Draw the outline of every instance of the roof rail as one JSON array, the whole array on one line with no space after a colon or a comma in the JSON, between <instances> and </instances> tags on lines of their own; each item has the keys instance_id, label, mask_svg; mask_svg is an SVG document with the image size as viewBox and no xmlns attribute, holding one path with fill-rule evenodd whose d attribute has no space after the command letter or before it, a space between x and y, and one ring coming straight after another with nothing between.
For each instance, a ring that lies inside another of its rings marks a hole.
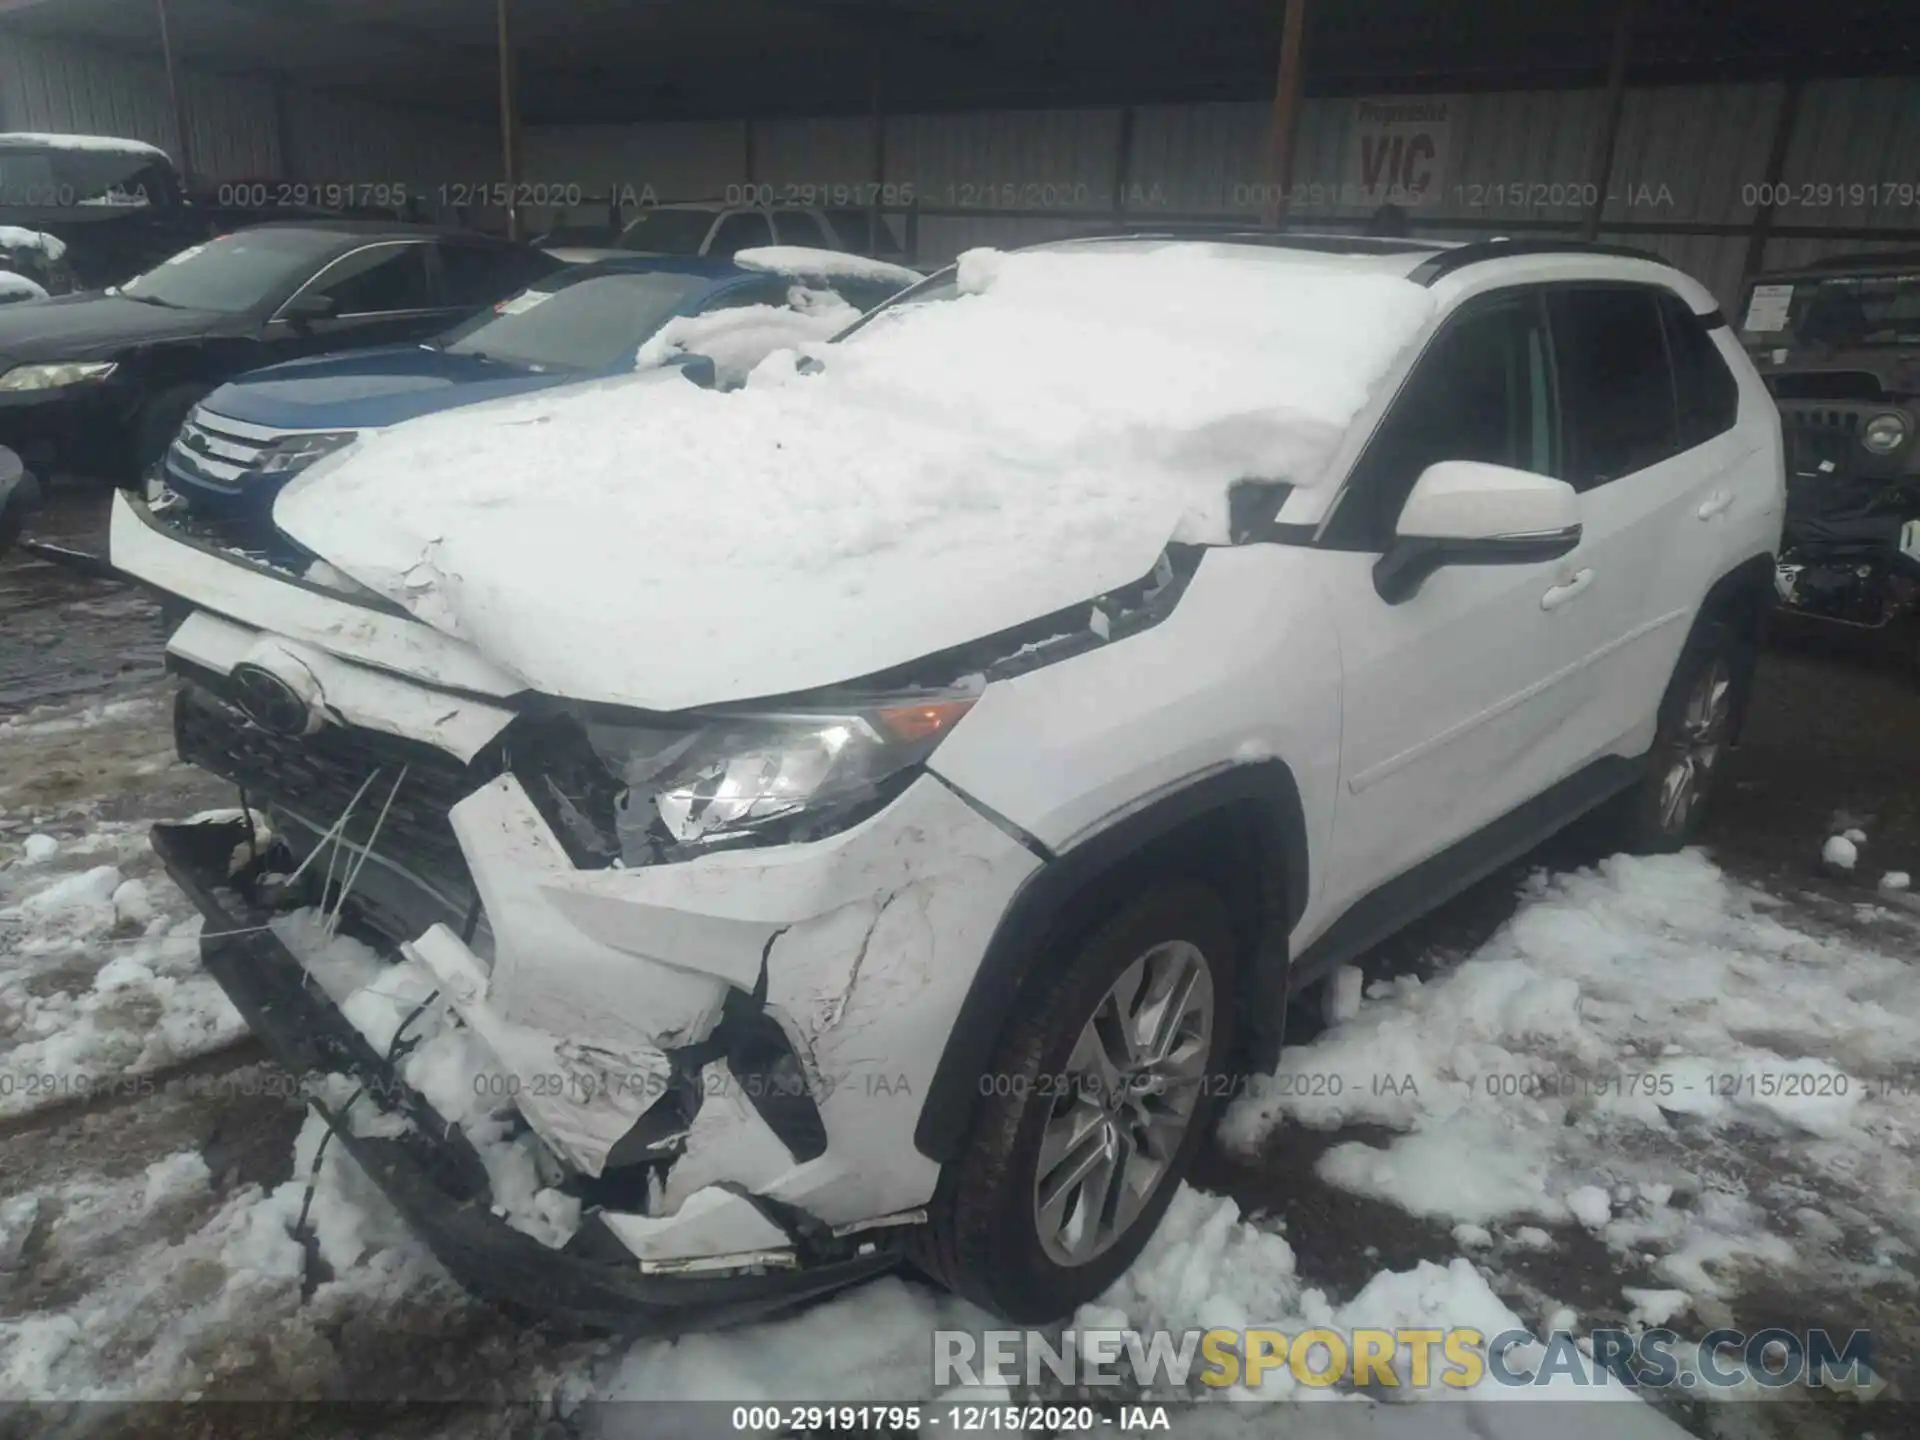
<instances>
[{"instance_id":1,"label":"roof rail","mask_svg":"<svg viewBox=\"0 0 1920 1440\"><path fill-rule=\"evenodd\" d=\"M1157 240L1206 240L1223 243L1297 249L1328 253L1373 254L1429 253L1449 243L1421 239L1326 232L1276 231L1249 227L1245 222L1179 221L1096 230L1038 242L1026 248L1040 249L1056 245L1100 241Z\"/></svg>"},{"instance_id":2,"label":"roof rail","mask_svg":"<svg viewBox=\"0 0 1920 1440\"><path fill-rule=\"evenodd\" d=\"M1444 277L1473 264L1494 260L1537 255L1578 254L1634 259L1665 265L1669 263L1654 253L1629 247L1570 239L1519 237L1475 241L1441 251L1412 270L1407 277L1416 283L1429 286Z\"/></svg>"}]
</instances>

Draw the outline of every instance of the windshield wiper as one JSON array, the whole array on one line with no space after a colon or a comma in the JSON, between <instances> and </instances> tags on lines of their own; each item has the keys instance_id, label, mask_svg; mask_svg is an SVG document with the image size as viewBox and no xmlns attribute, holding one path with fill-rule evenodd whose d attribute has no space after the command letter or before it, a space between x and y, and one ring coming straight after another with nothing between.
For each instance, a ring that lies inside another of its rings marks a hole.
<instances>
[{"instance_id":1,"label":"windshield wiper","mask_svg":"<svg viewBox=\"0 0 1920 1440\"><path fill-rule=\"evenodd\" d=\"M158 307L178 309L183 307L155 296L144 294L134 294L123 289L119 293L119 297Z\"/></svg>"}]
</instances>

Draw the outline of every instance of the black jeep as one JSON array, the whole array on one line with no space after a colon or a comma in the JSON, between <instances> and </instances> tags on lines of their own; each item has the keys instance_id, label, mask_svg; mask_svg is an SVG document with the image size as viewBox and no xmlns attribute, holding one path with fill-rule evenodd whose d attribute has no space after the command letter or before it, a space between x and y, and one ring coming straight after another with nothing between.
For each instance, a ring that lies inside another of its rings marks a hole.
<instances>
[{"instance_id":1,"label":"black jeep","mask_svg":"<svg viewBox=\"0 0 1920 1440\"><path fill-rule=\"evenodd\" d=\"M1898 628L1903 647L1920 631L1920 360L1920 250L1834 257L1799 269L1760 276L1749 288L1740 318L1740 335L1779 405L1788 449L1788 512L1777 579L1783 615L1868 631Z\"/></svg>"}]
</instances>

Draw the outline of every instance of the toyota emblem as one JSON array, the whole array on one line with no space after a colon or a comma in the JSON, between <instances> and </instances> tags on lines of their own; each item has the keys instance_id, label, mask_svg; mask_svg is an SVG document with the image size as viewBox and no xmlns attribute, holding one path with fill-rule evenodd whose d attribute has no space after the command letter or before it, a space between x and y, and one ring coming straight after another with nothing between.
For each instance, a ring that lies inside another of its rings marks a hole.
<instances>
[{"instance_id":1,"label":"toyota emblem","mask_svg":"<svg viewBox=\"0 0 1920 1440\"><path fill-rule=\"evenodd\" d=\"M286 736L301 736L314 729L315 713L308 701L289 683L262 666L251 663L242 663L234 667L229 676L236 707L254 724L271 733Z\"/></svg>"}]
</instances>

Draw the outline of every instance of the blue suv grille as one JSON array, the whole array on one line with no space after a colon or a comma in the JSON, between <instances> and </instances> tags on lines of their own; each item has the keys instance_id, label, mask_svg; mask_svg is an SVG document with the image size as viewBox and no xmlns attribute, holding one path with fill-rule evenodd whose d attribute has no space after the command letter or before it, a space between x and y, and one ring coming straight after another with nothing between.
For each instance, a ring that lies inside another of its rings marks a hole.
<instances>
[{"instance_id":1,"label":"blue suv grille","mask_svg":"<svg viewBox=\"0 0 1920 1440\"><path fill-rule=\"evenodd\" d=\"M272 443L293 432L250 424L210 413L202 406L194 410L168 450L166 460L169 482L180 481L190 490L203 487L236 494L258 467L262 454Z\"/></svg>"}]
</instances>

